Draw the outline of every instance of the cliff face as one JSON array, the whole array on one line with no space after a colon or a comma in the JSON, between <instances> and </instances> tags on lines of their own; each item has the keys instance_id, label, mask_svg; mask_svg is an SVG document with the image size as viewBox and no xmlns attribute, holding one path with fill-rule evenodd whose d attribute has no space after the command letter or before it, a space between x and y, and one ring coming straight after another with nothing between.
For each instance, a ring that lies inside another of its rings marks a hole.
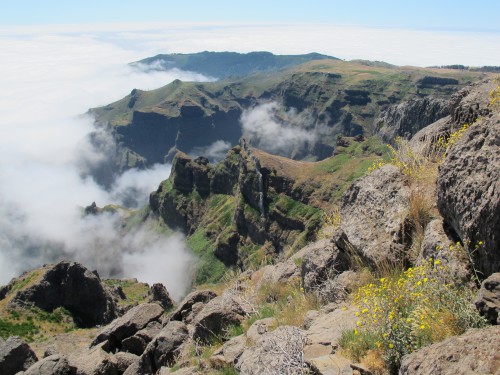
<instances>
[{"instance_id":1,"label":"cliff face","mask_svg":"<svg viewBox=\"0 0 500 375\"><path fill-rule=\"evenodd\" d=\"M294 247L313 237L320 222L321 213L319 209L298 200L296 196L307 197L308 193L298 188L293 189L294 180L270 170L265 161L261 161L256 153L242 140L241 144L230 151L224 160L215 165L209 164L207 159L202 157L192 159L185 154L178 152L175 157L170 178L162 183L150 197L150 207L167 225L182 230L189 236L191 241L200 240L207 246L202 250L212 252L217 260L227 265L236 264L243 266L253 261L260 262L266 257ZM265 254L255 254L253 249L265 245ZM267 154L270 159L274 156Z\"/></svg>"}]
</instances>

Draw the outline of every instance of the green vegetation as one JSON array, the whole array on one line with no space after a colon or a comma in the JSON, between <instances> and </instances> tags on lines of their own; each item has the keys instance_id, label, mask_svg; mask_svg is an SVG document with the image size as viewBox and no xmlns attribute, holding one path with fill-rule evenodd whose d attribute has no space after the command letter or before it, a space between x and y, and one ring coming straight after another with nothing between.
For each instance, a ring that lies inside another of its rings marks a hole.
<instances>
[{"instance_id":1,"label":"green vegetation","mask_svg":"<svg viewBox=\"0 0 500 375\"><path fill-rule=\"evenodd\" d=\"M51 312L44 311L38 308L20 309L14 309L4 310L0 318L0 337L5 338L12 336L19 336L29 342L36 341L40 341L53 334L72 331L76 327L74 323L70 312L61 307Z\"/></svg>"},{"instance_id":2,"label":"green vegetation","mask_svg":"<svg viewBox=\"0 0 500 375\"><path fill-rule=\"evenodd\" d=\"M188 247L199 257L197 270L195 280L196 284L214 283L220 280L226 270L225 264L217 258L214 253L215 248L212 240L207 238L204 228L200 227L195 233L188 238Z\"/></svg>"},{"instance_id":3,"label":"green vegetation","mask_svg":"<svg viewBox=\"0 0 500 375\"><path fill-rule=\"evenodd\" d=\"M139 282L134 279L106 279L102 281L109 286L121 287L122 290L125 296L125 300L118 300L118 303L123 306L128 306L143 303L145 302L149 294L149 288L148 284Z\"/></svg>"}]
</instances>

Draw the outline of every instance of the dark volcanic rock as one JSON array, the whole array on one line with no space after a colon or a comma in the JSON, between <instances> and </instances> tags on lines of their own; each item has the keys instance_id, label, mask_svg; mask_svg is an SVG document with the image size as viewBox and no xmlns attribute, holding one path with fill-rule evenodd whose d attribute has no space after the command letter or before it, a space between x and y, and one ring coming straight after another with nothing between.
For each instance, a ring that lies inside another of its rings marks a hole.
<instances>
[{"instance_id":1,"label":"dark volcanic rock","mask_svg":"<svg viewBox=\"0 0 500 375\"><path fill-rule=\"evenodd\" d=\"M409 239L405 232L405 220L409 198L409 191L398 168L392 165L384 165L383 167L358 180L347 190L342 199L341 214L342 218L340 235L336 236L336 243L339 248L349 254L360 257L369 263L376 264L383 262L402 262L407 255L406 250L409 245Z\"/></svg>"},{"instance_id":2,"label":"dark volcanic rock","mask_svg":"<svg viewBox=\"0 0 500 375\"><path fill-rule=\"evenodd\" d=\"M451 226L473 254L476 266L486 277L492 273L500 271L500 114L496 113L490 117L484 118L470 127L464 134L449 150L446 158L440 166L437 181L437 200L438 208L446 223ZM474 250L479 243L483 244L479 249Z\"/></svg>"},{"instance_id":3,"label":"dark volcanic rock","mask_svg":"<svg viewBox=\"0 0 500 375\"><path fill-rule=\"evenodd\" d=\"M477 297L475 303L477 308L484 317L492 324L500 324L500 273L495 273L490 275L487 279L483 281Z\"/></svg>"},{"instance_id":4,"label":"dark volcanic rock","mask_svg":"<svg viewBox=\"0 0 500 375\"><path fill-rule=\"evenodd\" d=\"M409 139L420 130L440 119L450 114L449 104L448 101L440 98L428 97L424 98L417 98L395 105L389 107L379 118L375 120L375 124L377 131L385 142L393 143L397 136L404 138Z\"/></svg>"},{"instance_id":5,"label":"dark volcanic rock","mask_svg":"<svg viewBox=\"0 0 500 375\"><path fill-rule=\"evenodd\" d=\"M160 283L154 283L150 289L151 293L151 301L154 302L158 302L163 308L167 310L172 308L174 305L173 301L164 285Z\"/></svg>"},{"instance_id":6,"label":"dark volcanic rock","mask_svg":"<svg viewBox=\"0 0 500 375\"><path fill-rule=\"evenodd\" d=\"M184 323L177 321L172 321L167 324L147 347L144 353L140 358L138 365L136 367L134 373L130 367L125 374L135 375L140 374L154 374L163 366L169 367L173 364L175 356L179 348L188 338L188 331L187 327Z\"/></svg>"},{"instance_id":7,"label":"dark volcanic rock","mask_svg":"<svg viewBox=\"0 0 500 375\"><path fill-rule=\"evenodd\" d=\"M28 344L18 337L13 335L0 346L0 374L5 375L14 375L19 372L27 369L38 360L35 354Z\"/></svg>"},{"instance_id":8,"label":"dark volcanic rock","mask_svg":"<svg viewBox=\"0 0 500 375\"><path fill-rule=\"evenodd\" d=\"M170 320L183 321L191 314L193 306L198 303L202 303L204 304L211 300L217 296L213 291L207 290L201 291L195 291L187 295L177 308L171 315Z\"/></svg>"},{"instance_id":9,"label":"dark volcanic rock","mask_svg":"<svg viewBox=\"0 0 500 375\"><path fill-rule=\"evenodd\" d=\"M10 303L22 306L35 306L47 311L52 311L59 307L63 307L70 311L75 321L79 326L88 327L108 323L117 316L117 307L111 296L103 286L98 275L90 271L80 264L75 262L62 261L58 264L44 267L45 273L40 281L18 292Z\"/></svg>"},{"instance_id":10,"label":"dark volcanic rock","mask_svg":"<svg viewBox=\"0 0 500 375\"><path fill-rule=\"evenodd\" d=\"M151 322L159 319L164 310L161 306L155 303L149 303L136 306L130 310L123 316L115 320L101 331L91 344L95 346L103 342L105 342L103 349L109 352L113 352L116 348L120 348L123 340L134 335L140 330L146 327Z\"/></svg>"},{"instance_id":11,"label":"dark volcanic rock","mask_svg":"<svg viewBox=\"0 0 500 375\"><path fill-rule=\"evenodd\" d=\"M401 375L445 375L498 374L500 370L500 325L487 328L471 330L460 336L452 337L442 342L436 343L413 353L403 357L402 364L399 373Z\"/></svg>"}]
</instances>

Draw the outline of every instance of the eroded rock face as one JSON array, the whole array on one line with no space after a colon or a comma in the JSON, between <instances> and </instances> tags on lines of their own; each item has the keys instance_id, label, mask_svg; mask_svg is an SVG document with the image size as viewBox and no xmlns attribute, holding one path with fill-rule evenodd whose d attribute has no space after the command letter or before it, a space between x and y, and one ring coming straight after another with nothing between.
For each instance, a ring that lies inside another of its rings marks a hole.
<instances>
[{"instance_id":1,"label":"eroded rock face","mask_svg":"<svg viewBox=\"0 0 500 375\"><path fill-rule=\"evenodd\" d=\"M486 277L491 274L500 270L500 114L497 113L474 124L464 134L449 150L446 158L440 166L437 182L437 206L446 223L450 225L473 254L477 267ZM478 250L474 252L475 246L483 244Z\"/></svg>"},{"instance_id":2,"label":"eroded rock face","mask_svg":"<svg viewBox=\"0 0 500 375\"><path fill-rule=\"evenodd\" d=\"M26 370L38 360L35 354L28 344L18 337L14 336L6 340L0 347L0 374L5 375L14 375L19 372Z\"/></svg>"},{"instance_id":3,"label":"eroded rock face","mask_svg":"<svg viewBox=\"0 0 500 375\"><path fill-rule=\"evenodd\" d=\"M500 370L500 358L499 354L500 332L500 326L487 327L489 328L471 330L460 336L452 337L444 341L431 345L404 357L402 363L399 373L401 375L425 375L429 374L442 375L497 374Z\"/></svg>"},{"instance_id":4,"label":"eroded rock face","mask_svg":"<svg viewBox=\"0 0 500 375\"><path fill-rule=\"evenodd\" d=\"M10 303L22 306L35 306L47 311L52 311L60 306L71 312L76 323L83 327L89 327L110 322L117 316L117 307L111 296L103 286L98 275L76 262L62 261L55 265L47 266L44 274L40 281L29 287L18 292Z\"/></svg>"},{"instance_id":5,"label":"eroded rock face","mask_svg":"<svg viewBox=\"0 0 500 375\"><path fill-rule=\"evenodd\" d=\"M377 131L385 142L392 143L398 137L409 139L419 131L428 125L450 114L449 104L447 100L434 97L426 97L424 98L415 98L405 102L395 105L389 107L379 118L375 120L375 124Z\"/></svg>"},{"instance_id":6,"label":"eroded rock face","mask_svg":"<svg viewBox=\"0 0 500 375\"><path fill-rule=\"evenodd\" d=\"M366 262L373 264L378 264L382 262L400 262L407 257L406 251L410 244L410 238L405 232L407 211L409 199L409 191L398 168L392 165L384 165L383 167L358 180L347 190L342 199L341 214L342 218L340 232L336 239L336 245L351 258L359 256Z\"/></svg>"},{"instance_id":7,"label":"eroded rock face","mask_svg":"<svg viewBox=\"0 0 500 375\"><path fill-rule=\"evenodd\" d=\"M482 282L475 304L480 313L492 324L500 324L500 273L494 273Z\"/></svg>"}]
</instances>

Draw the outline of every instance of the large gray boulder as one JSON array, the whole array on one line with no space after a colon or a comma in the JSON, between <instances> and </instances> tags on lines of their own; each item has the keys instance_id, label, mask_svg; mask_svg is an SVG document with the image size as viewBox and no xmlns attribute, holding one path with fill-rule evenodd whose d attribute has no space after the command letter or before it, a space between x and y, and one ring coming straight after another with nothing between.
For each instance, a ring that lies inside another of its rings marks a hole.
<instances>
[{"instance_id":1,"label":"large gray boulder","mask_svg":"<svg viewBox=\"0 0 500 375\"><path fill-rule=\"evenodd\" d=\"M475 267L486 277L495 272L500 271L500 114L497 113L483 118L469 128L460 139L449 150L444 162L440 165L437 182L437 202L438 208L446 223L451 226L466 246L474 258ZM478 244L482 245L476 250Z\"/></svg>"},{"instance_id":2,"label":"large gray boulder","mask_svg":"<svg viewBox=\"0 0 500 375\"><path fill-rule=\"evenodd\" d=\"M162 307L155 303L147 303L136 306L130 310L123 316L115 320L103 329L93 341L91 346L95 346L104 342L103 349L109 352L113 352L117 349L121 348L123 340L134 335L139 331L147 327L149 323L159 320L164 311Z\"/></svg>"},{"instance_id":3,"label":"large gray boulder","mask_svg":"<svg viewBox=\"0 0 500 375\"><path fill-rule=\"evenodd\" d=\"M36 355L27 343L17 336L13 336L6 340L0 347L0 374L5 375L13 375L18 372L26 370L38 360Z\"/></svg>"},{"instance_id":4,"label":"large gray boulder","mask_svg":"<svg viewBox=\"0 0 500 375\"><path fill-rule=\"evenodd\" d=\"M60 306L71 312L76 323L82 327L91 327L96 325L108 323L117 316L117 307L111 296L103 285L97 273L90 271L80 264L75 262L62 261L56 264L44 266L41 270L44 274L39 281L28 287L17 292L10 304L25 307L35 306L43 310L52 311Z\"/></svg>"},{"instance_id":5,"label":"large gray boulder","mask_svg":"<svg viewBox=\"0 0 500 375\"><path fill-rule=\"evenodd\" d=\"M70 367L68 361L66 357L58 354L55 354L42 359L31 366L23 375L71 375Z\"/></svg>"},{"instance_id":6,"label":"large gray boulder","mask_svg":"<svg viewBox=\"0 0 500 375\"><path fill-rule=\"evenodd\" d=\"M414 98L408 101L388 107L375 121L376 131L380 135L384 142L393 143L396 137L400 137L409 139L420 130L449 114L450 110L448 101L444 99L429 96L424 98Z\"/></svg>"},{"instance_id":7,"label":"large gray boulder","mask_svg":"<svg viewBox=\"0 0 500 375\"><path fill-rule=\"evenodd\" d=\"M455 336L438 343L428 346L420 350L403 357L402 364L399 373L401 375L459 375L482 374L498 374L500 371L500 326L493 326L488 328L471 330L460 336Z\"/></svg>"},{"instance_id":8,"label":"large gray boulder","mask_svg":"<svg viewBox=\"0 0 500 375\"><path fill-rule=\"evenodd\" d=\"M208 302L194 320L193 338L202 342L208 342L215 337L223 338L226 334L225 330L232 325L239 325L247 314L244 308L236 299L229 295L224 295L215 298Z\"/></svg>"},{"instance_id":9,"label":"large gray boulder","mask_svg":"<svg viewBox=\"0 0 500 375\"><path fill-rule=\"evenodd\" d=\"M373 265L401 262L406 258L410 239L405 231L409 226L406 219L409 201L409 189L405 184L404 179L397 167L393 165L385 165L366 176L358 180L347 190L342 198L340 234L336 239L336 245L349 256L351 262L359 261Z\"/></svg>"},{"instance_id":10,"label":"large gray boulder","mask_svg":"<svg viewBox=\"0 0 500 375\"><path fill-rule=\"evenodd\" d=\"M500 273L494 273L485 280L482 283L476 299L475 304L480 313L492 324L500 324Z\"/></svg>"}]
</instances>

